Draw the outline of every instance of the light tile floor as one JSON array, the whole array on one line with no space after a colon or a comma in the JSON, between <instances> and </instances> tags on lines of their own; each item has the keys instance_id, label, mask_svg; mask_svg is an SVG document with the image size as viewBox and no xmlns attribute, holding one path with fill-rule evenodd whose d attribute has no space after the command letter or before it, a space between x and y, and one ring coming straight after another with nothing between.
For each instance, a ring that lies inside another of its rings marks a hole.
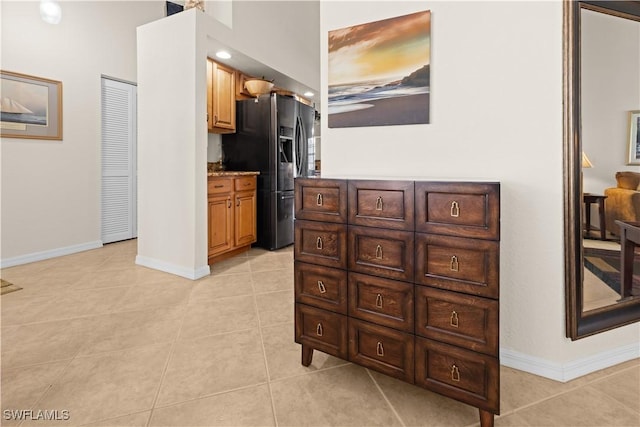
<instances>
[{"instance_id":1,"label":"light tile floor","mask_svg":"<svg viewBox=\"0 0 640 427\"><path fill-rule=\"evenodd\" d=\"M2 270L2 277L25 289L1 296L2 425L151 426L475 426L478 422L477 409L315 351L312 365L306 369L300 363L300 347L294 343L292 248L271 252L257 249L214 266L212 276L193 281L134 265L136 240L107 245L103 248ZM496 418L496 426L640 426L640 362L635 360L563 384L508 368L501 367L502 416ZM70 419L54 421L30 420L19 422L7 418L7 410L57 410L60 419L68 412Z\"/></svg>"}]
</instances>

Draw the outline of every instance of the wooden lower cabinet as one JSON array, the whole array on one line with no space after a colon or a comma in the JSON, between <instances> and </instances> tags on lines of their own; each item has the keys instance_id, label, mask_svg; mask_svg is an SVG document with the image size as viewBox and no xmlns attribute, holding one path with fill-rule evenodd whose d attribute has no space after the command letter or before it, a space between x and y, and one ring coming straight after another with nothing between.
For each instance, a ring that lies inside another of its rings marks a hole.
<instances>
[{"instance_id":1,"label":"wooden lower cabinet","mask_svg":"<svg viewBox=\"0 0 640 427\"><path fill-rule=\"evenodd\" d=\"M295 318L295 341L302 345L302 365L311 365L314 350L318 350L430 390L478 408L481 427L493 427L494 417L500 410L499 327L499 183L481 183L341 180L336 179L297 178L295 184L296 213L294 250Z\"/></svg>"},{"instance_id":2,"label":"wooden lower cabinet","mask_svg":"<svg viewBox=\"0 0 640 427\"><path fill-rule=\"evenodd\" d=\"M208 184L208 258L209 264L225 259L247 250L257 239L256 225L257 221L256 215L257 209L256 176L242 176L240 177L209 177Z\"/></svg>"}]
</instances>

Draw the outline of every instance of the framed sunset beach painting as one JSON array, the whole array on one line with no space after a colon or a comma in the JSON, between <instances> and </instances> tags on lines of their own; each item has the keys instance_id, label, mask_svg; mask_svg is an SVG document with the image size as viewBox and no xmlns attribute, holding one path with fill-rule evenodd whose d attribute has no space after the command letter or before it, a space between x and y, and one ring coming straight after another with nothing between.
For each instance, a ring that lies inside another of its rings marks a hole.
<instances>
[{"instance_id":1,"label":"framed sunset beach painting","mask_svg":"<svg viewBox=\"0 0 640 427\"><path fill-rule=\"evenodd\" d=\"M328 37L328 128L335 128L418 124L429 124L430 72L430 31L431 15L429 10L330 31Z\"/></svg>"}]
</instances>

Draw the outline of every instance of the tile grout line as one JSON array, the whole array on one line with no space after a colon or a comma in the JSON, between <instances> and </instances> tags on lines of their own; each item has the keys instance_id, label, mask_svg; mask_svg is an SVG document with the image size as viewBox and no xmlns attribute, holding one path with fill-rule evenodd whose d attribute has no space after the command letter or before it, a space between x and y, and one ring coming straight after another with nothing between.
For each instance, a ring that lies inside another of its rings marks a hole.
<instances>
[{"instance_id":1,"label":"tile grout line","mask_svg":"<svg viewBox=\"0 0 640 427\"><path fill-rule=\"evenodd\" d=\"M262 326L259 309L257 301L257 296L255 289L253 277L253 273L250 260L249 259L248 263L250 275L249 278L251 282L251 286L253 291L253 296L254 306L256 313L258 324L258 330L263 356L263 361L265 369L268 390L271 406L273 419L275 427L278 427L278 422L271 384L271 381L266 352L263 333L262 332Z\"/></svg>"},{"instance_id":2,"label":"tile grout line","mask_svg":"<svg viewBox=\"0 0 640 427\"><path fill-rule=\"evenodd\" d=\"M189 311L185 309L182 316L180 327L173 342L172 342L167 359L163 368L158 385L153 401L151 405L149 416L145 425L147 427L149 427L152 418L155 410L157 401L165 379L168 368L172 360L183 330L185 319ZM187 303L190 299L194 288L192 287L189 293L189 298L187 299Z\"/></svg>"},{"instance_id":3,"label":"tile grout line","mask_svg":"<svg viewBox=\"0 0 640 427\"><path fill-rule=\"evenodd\" d=\"M386 395L382 389L373 376L368 368L365 368L365 370L372 381L382 396L385 401L389 406L396 417L400 423L402 427L406 427L406 425L398 413L395 408Z\"/></svg>"}]
</instances>

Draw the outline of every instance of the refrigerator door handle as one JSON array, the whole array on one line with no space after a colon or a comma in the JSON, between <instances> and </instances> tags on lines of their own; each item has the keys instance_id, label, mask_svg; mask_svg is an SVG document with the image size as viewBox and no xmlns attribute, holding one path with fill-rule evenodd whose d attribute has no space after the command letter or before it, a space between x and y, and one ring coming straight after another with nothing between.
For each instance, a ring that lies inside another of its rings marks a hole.
<instances>
[{"instance_id":1,"label":"refrigerator door handle","mask_svg":"<svg viewBox=\"0 0 640 427\"><path fill-rule=\"evenodd\" d=\"M304 143L305 139L304 130L301 120L299 116L296 117L295 140L295 164L296 176L304 176L303 172L304 166L304 161L303 156L307 154L304 153Z\"/></svg>"}]
</instances>

